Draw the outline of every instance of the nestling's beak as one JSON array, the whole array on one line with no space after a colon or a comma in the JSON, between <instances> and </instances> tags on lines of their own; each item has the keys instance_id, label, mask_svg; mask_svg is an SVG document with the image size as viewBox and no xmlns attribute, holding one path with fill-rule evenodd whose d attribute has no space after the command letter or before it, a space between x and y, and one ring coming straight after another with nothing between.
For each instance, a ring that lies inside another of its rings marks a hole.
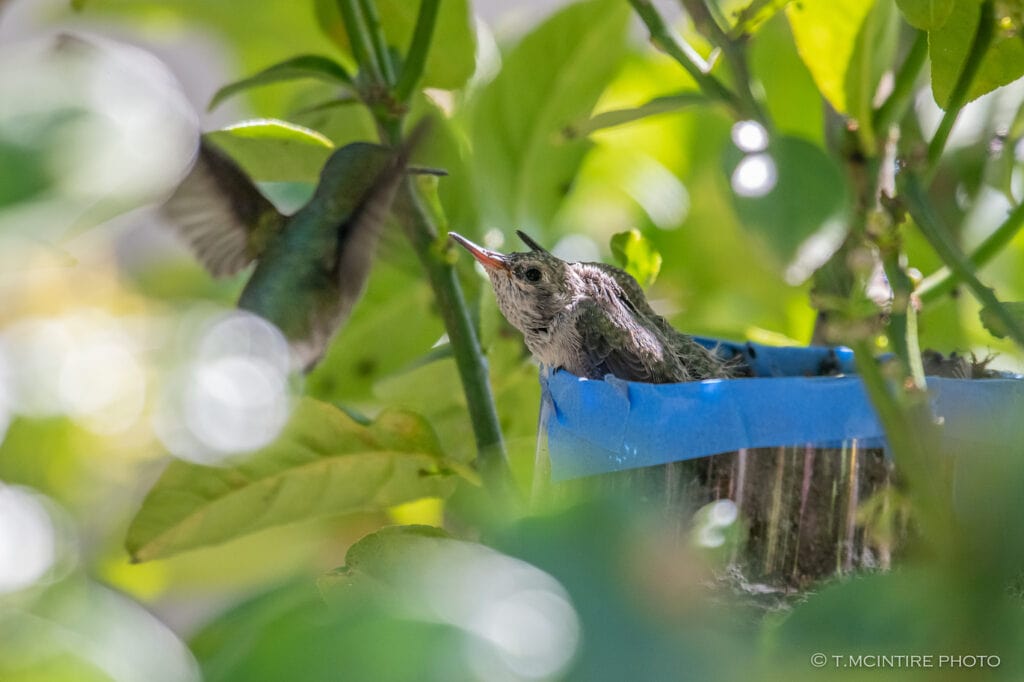
<instances>
[{"instance_id":1,"label":"nestling's beak","mask_svg":"<svg viewBox=\"0 0 1024 682\"><path fill-rule=\"evenodd\" d=\"M509 268L507 259L503 254L482 247L454 232L448 232L449 236L460 244L470 252L476 260L482 264L487 270L501 270L508 271Z\"/></svg>"}]
</instances>

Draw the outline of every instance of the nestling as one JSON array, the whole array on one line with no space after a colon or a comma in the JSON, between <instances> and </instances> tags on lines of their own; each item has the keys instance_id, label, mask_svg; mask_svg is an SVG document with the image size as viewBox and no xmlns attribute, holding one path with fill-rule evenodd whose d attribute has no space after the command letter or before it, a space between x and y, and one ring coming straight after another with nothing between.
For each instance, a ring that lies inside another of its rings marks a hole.
<instances>
[{"instance_id":1,"label":"nestling","mask_svg":"<svg viewBox=\"0 0 1024 682\"><path fill-rule=\"evenodd\" d=\"M524 233L516 231L531 251L504 254L482 247L454 232L448 234L467 249L484 268L494 289L499 308L509 323L523 333L526 345L539 362L552 369L564 369L578 376L590 379L602 379L608 373L625 380L652 383L667 383L729 377L732 373L730 365L687 335L676 330L652 310L638 282L624 270L602 263L567 262L553 255Z\"/></svg>"}]
</instances>

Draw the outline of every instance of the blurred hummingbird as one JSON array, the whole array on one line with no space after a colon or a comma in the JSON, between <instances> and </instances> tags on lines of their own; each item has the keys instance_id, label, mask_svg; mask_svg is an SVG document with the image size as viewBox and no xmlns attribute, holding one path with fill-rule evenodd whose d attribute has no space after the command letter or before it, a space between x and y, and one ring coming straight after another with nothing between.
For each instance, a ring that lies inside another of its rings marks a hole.
<instances>
[{"instance_id":1,"label":"blurred hummingbird","mask_svg":"<svg viewBox=\"0 0 1024 682\"><path fill-rule=\"evenodd\" d=\"M353 143L336 150L326 161L313 197L292 216L284 216L260 192L243 170L225 154L202 139L193 169L162 208L163 214L183 237L206 268L216 277L233 275L255 260L256 266L239 299L238 306L270 321L282 331L303 367L308 370L318 361L335 331L343 324L365 287L379 235L388 216L395 191L404 174L408 158L422 132L422 125L397 150L369 143Z\"/></svg>"},{"instance_id":2,"label":"blurred hummingbird","mask_svg":"<svg viewBox=\"0 0 1024 682\"><path fill-rule=\"evenodd\" d=\"M599 380L609 373L624 380L652 383L669 383L732 376L732 366L687 335L676 330L652 310L638 282L624 270L602 263L567 262L551 254L525 233L517 230L517 234L530 248L530 252L502 254L482 247L454 232L448 235L465 247L484 268L495 292L499 309L508 321L524 335L526 345L539 362L551 369L564 369L580 377Z\"/></svg>"}]
</instances>

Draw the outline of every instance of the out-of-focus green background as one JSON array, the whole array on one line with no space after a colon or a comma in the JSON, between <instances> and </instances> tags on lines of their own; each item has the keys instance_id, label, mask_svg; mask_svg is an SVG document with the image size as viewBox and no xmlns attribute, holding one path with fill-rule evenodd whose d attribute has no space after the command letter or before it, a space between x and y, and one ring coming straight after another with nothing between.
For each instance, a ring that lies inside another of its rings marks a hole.
<instances>
[{"instance_id":1,"label":"out-of-focus green background","mask_svg":"<svg viewBox=\"0 0 1024 682\"><path fill-rule=\"evenodd\" d=\"M611 503L564 509L547 517L482 524L487 546L426 536L369 549L362 569L345 553L354 542L388 524L442 525L444 518L475 518L472 501L429 498L362 513L322 516L134 565L123 547L130 521L170 456L204 463L272 441L300 393L333 403L362 418L400 407L422 415L450 460L466 464L476 453L453 359L438 352L444 328L415 256L397 231L386 234L366 294L320 366L302 381L273 371L276 337L248 353L265 364L225 365L217 345L236 342L229 314L247 275L214 281L175 238L154 209L189 169L198 135L256 117L283 119L323 134L329 145L227 131L216 135L283 211L303 203L330 146L377 136L362 106L313 107L338 95L337 86L306 80L258 87L208 113L205 106L219 87L296 54L327 54L351 67L329 1L7 0L0 13L0 680L760 679L846 677L909 679L1019 679L1021 606L1011 583L1020 566L1020 452L994 453L958 490L963 517L938 548L923 541L917 567L842 584L768 620L701 592L724 558L704 547L659 542L663 529ZM432 112L440 122L418 161L447 169L438 191L450 228L498 249L518 249L512 230L523 229L566 259L612 261L611 235L636 228L662 257L660 273L648 292L654 308L687 333L780 344L807 344L815 322L808 276L831 251L799 249L814 234L826 239L853 209L843 168L826 133L837 102L834 79L870 28L862 22L875 2L802 2L808 11L846 13L825 43L803 32L815 23L784 3L755 2L768 16L746 46L752 79L772 120L769 179L737 173L764 146L722 106L701 103L579 136L590 117L694 89L694 81L667 56L652 49L627 2L483 3L443 0L438 32L414 113ZM967 251L1000 224L1024 194L1020 81L968 103L954 129L929 195L936 212ZM540 391L533 362L498 313L482 276L465 266L461 276L488 358L492 386L515 477L525 488L531 479ZM983 329L975 300L962 294L925 306L919 319L921 347L995 357L990 366L1020 372L1022 351ZM1018 235L981 273L1004 301L1024 301L1024 239ZM368 576L370 596L331 611L314 579L345 563ZM873 88L891 76L914 35L893 9L874 66ZM929 139L941 117L927 74L917 79L904 135ZM934 654L933 668L836 670L847 654ZM905 229L907 265L928 276L942 265L915 229ZM1022 10L1016 2L999 2L1007 23L999 57L1016 64ZM674 25L705 59L712 49L674 3L658 3ZM379 2L383 16L406 42L415 12L411 2ZM948 664L938 673L938 655L1001 656L999 668ZM932 47L966 40L950 28L931 31ZM942 13L951 2L903 3ZM808 662L816 650L830 656L823 671ZM732 17L745 3L721 2L721 15ZM380 584L405 590L380 602ZM988 80L1001 85L1017 76L995 72Z\"/></svg>"}]
</instances>

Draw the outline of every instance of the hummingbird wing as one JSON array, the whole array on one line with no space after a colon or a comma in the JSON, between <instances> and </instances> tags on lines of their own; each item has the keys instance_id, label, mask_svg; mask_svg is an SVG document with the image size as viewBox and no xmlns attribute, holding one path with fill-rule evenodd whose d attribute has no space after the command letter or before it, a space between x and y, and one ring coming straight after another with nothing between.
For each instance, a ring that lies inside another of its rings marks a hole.
<instances>
[{"instance_id":1,"label":"hummingbird wing","mask_svg":"<svg viewBox=\"0 0 1024 682\"><path fill-rule=\"evenodd\" d=\"M600 379L609 373L623 380L651 383L664 383L678 380L666 365L662 347L656 336L646 329L629 321L627 311L617 310L618 305L602 306L594 301L580 302L576 319L576 330L579 335L583 366L587 368L587 378Z\"/></svg>"},{"instance_id":2,"label":"hummingbird wing","mask_svg":"<svg viewBox=\"0 0 1024 682\"><path fill-rule=\"evenodd\" d=\"M626 380L653 383L664 383L701 380L716 377L724 378L734 375L736 370L691 337L677 330L651 308L642 289L632 276L616 267L601 263L587 263L607 276L597 295L602 302L588 301L581 304L577 322L577 331L581 339L584 362L592 368L589 378L600 378L609 373Z\"/></svg>"},{"instance_id":3,"label":"hummingbird wing","mask_svg":"<svg viewBox=\"0 0 1024 682\"><path fill-rule=\"evenodd\" d=\"M161 209L162 214L186 241L199 260L216 278L237 273L258 256L267 239L266 231L278 231L284 223L284 218L260 192L238 165L223 152L201 138L197 157L193 168Z\"/></svg>"}]
</instances>

